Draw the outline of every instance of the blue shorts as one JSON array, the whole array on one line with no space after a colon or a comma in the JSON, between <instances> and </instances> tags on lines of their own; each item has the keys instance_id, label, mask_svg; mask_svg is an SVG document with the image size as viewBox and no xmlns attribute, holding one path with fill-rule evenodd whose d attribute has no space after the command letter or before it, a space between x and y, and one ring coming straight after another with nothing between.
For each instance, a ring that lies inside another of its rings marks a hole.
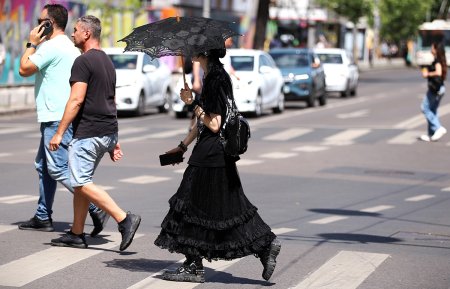
<instances>
[{"instance_id":1,"label":"blue shorts","mask_svg":"<svg viewBox=\"0 0 450 289\"><path fill-rule=\"evenodd\" d=\"M118 134L105 135L107 136L78 139L74 138L69 145L69 167L71 175L70 180L72 187L79 187L92 182L92 178L97 167L105 153L113 151L118 141Z\"/></svg>"}]
</instances>

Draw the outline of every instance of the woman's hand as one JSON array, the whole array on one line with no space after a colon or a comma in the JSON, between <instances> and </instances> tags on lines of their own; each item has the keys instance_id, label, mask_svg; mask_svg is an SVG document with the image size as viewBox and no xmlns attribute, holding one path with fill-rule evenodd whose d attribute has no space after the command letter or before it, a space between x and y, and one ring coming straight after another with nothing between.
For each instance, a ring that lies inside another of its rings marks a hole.
<instances>
[{"instance_id":1,"label":"woman's hand","mask_svg":"<svg viewBox=\"0 0 450 289\"><path fill-rule=\"evenodd\" d=\"M192 91L189 87L187 83L184 84L184 89L181 89L180 92L180 97L183 102L189 105L194 101L193 94L192 96Z\"/></svg>"}]
</instances>

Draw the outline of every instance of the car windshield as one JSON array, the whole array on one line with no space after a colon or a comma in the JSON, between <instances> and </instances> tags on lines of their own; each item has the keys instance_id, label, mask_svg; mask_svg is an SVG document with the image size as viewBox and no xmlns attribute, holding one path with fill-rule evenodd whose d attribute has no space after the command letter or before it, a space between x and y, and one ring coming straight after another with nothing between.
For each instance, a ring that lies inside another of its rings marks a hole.
<instances>
[{"instance_id":1,"label":"car windshield","mask_svg":"<svg viewBox=\"0 0 450 289\"><path fill-rule=\"evenodd\" d=\"M319 60L320 58L321 63L336 64L341 64L343 63L342 56L339 54L318 54Z\"/></svg>"},{"instance_id":2,"label":"car windshield","mask_svg":"<svg viewBox=\"0 0 450 289\"><path fill-rule=\"evenodd\" d=\"M237 71L253 71L254 69L254 57L252 56L231 56L230 58L233 69Z\"/></svg>"},{"instance_id":3,"label":"car windshield","mask_svg":"<svg viewBox=\"0 0 450 289\"><path fill-rule=\"evenodd\" d=\"M117 54L110 54L109 56L111 59L115 68L118 69L127 69L132 70L136 69L138 56L137 55Z\"/></svg>"},{"instance_id":4,"label":"car windshield","mask_svg":"<svg viewBox=\"0 0 450 289\"><path fill-rule=\"evenodd\" d=\"M308 55L305 53L291 53L287 54L276 53L272 54L271 55L279 68L292 68L305 67L309 66L308 59Z\"/></svg>"}]
</instances>

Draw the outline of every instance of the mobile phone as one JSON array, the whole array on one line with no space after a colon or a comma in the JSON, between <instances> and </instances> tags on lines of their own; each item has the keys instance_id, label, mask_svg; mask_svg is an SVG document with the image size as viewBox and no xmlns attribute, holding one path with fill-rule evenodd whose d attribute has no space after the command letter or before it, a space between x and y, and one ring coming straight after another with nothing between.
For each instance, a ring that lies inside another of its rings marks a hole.
<instances>
[{"instance_id":1,"label":"mobile phone","mask_svg":"<svg viewBox=\"0 0 450 289\"><path fill-rule=\"evenodd\" d=\"M183 152L179 151L180 152L171 153L167 153L159 156L161 166L169 165L170 164L174 164L178 163L183 162L184 158L183 156Z\"/></svg>"},{"instance_id":2,"label":"mobile phone","mask_svg":"<svg viewBox=\"0 0 450 289\"><path fill-rule=\"evenodd\" d=\"M51 22L47 20L46 20L41 27L39 31L40 32L43 28L44 30L42 36L45 36L49 34L53 31L53 26Z\"/></svg>"}]
</instances>

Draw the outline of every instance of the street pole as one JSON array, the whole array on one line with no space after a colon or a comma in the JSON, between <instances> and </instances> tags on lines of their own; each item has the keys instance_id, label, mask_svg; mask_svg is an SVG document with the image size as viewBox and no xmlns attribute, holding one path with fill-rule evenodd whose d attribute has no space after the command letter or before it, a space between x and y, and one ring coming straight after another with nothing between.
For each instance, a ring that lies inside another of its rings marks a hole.
<instances>
[{"instance_id":1,"label":"street pole","mask_svg":"<svg viewBox=\"0 0 450 289\"><path fill-rule=\"evenodd\" d=\"M206 18L210 18L210 0L203 0L203 5L202 16Z\"/></svg>"}]
</instances>

